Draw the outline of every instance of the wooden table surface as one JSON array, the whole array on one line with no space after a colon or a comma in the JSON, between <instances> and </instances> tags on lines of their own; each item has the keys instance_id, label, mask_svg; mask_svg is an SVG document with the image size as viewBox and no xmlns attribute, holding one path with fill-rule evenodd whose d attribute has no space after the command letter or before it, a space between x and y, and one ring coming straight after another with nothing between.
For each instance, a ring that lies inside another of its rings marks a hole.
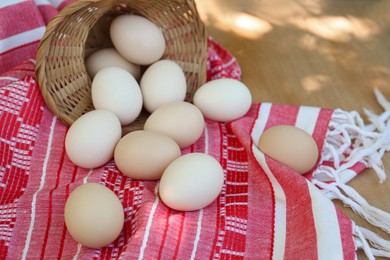
<instances>
[{"instance_id":1,"label":"wooden table surface","mask_svg":"<svg viewBox=\"0 0 390 260\"><path fill-rule=\"evenodd\" d=\"M236 57L242 69L242 81L250 88L255 102L266 102L313 106L359 112L366 121L363 110L366 107L376 113L383 112L374 95L373 89L378 88L390 101L390 0L384 0L227 0L197 0L197 7L210 35ZM381 184L373 170L368 169L348 183L354 188L372 205L390 213L390 179ZM376 231L383 237L390 241L390 235L377 229L336 200L337 205L360 226ZM390 152L383 157L384 166L388 174L390 171ZM358 251L359 259L364 259L363 252Z\"/></svg>"}]
</instances>

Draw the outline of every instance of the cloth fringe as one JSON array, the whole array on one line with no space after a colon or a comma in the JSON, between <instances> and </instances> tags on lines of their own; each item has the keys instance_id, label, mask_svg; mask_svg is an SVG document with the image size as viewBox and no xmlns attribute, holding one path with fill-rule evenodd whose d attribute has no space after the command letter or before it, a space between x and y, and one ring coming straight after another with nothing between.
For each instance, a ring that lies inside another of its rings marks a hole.
<instances>
[{"instance_id":1,"label":"cloth fringe","mask_svg":"<svg viewBox=\"0 0 390 260\"><path fill-rule=\"evenodd\" d=\"M365 253L368 259L375 259L375 257L383 257L390 258L390 241L384 239L379 236L373 232L365 228L358 226L354 225L353 230L354 239L355 243L357 249L362 249Z\"/></svg>"},{"instance_id":2,"label":"cloth fringe","mask_svg":"<svg viewBox=\"0 0 390 260\"><path fill-rule=\"evenodd\" d=\"M380 183L384 182L386 178L385 170L382 162L382 158L385 152L390 151L390 103L377 88L374 92L378 102L382 106L384 110L383 114L377 115L366 109L364 111L371 124L366 125L361 117L356 111L348 112L339 109L335 110L330 124L322 154L320 165L313 174L312 183L319 187L324 195L330 199L338 199L373 225L379 227L390 235L390 214L372 206L354 189L345 184L357 175L352 169L358 163L364 163L367 168L372 168L377 175ZM357 247L362 248L369 259L374 259L374 256L379 256L390 257L390 241L385 240L369 230L355 226L354 232L355 240ZM327 166L329 162L333 165ZM367 242L371 243L371 248Z\"/></svg>"}]
</instances>

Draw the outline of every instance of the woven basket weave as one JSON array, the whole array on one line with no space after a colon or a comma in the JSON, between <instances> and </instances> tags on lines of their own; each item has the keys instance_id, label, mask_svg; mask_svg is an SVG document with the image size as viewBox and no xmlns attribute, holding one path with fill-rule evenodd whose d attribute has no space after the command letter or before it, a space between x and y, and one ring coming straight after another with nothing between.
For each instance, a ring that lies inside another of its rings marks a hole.
<instances>
[{"instance_id":1,"label":"woven basket weave","mask_svg":"<svg viewBox=\"0 0 390 260\"><path fill-rule=\"evenodd\" d=\"M179 64L185 72L187 83L187 101L191 101L195 90L206 81L207 40L204 25L200 19L195 4L193 0L176 1L170 0L80 0L67 6L51 20L40 43L37 55L36 75L42 95L49 109L63 122L69 126L79 117L83 114L94 109L91 97L91 80L86 70L85 63L85 58L93 52L99 49L113 46L109 36L109 27L112 20L117 16L123 14L135 14L144 16L161 28L166 42L166 49L162 58L173 60ZM122 128L124 134L134 130L141 129L148 115L144 110L137 120L129 125Z\"/></svg>"}]
</instances>

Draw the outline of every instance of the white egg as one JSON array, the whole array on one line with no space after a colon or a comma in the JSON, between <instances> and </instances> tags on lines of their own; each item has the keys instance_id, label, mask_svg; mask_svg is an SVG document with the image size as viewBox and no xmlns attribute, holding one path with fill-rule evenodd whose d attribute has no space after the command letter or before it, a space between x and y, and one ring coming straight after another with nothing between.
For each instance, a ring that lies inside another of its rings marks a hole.
<instances>
[{"instance_id":1,"label":"white egg","mask_svg":"<svg viewBox=\"0 0 390 260\"><path fill-rule=\"evenodd\" d=\"M95 168L103 165L113 158L114 150L117 143L121 137L121 126L119 120L112 112L103 110L93 110L79 117L70 127L66 135L65 142L65 147L67 155L72 162L77 165L84 168Z\"/></svg>"},{"instance_id":2,"label":"white egg","mask_svg":"<svg viewBox=\"0 0 390 260\"><path fill-rule=\"evenodd\" d=\"M97 72L104 68L111 67L118 67L122 68L126 70L134 76L134 78L138 80L140 78L141 70L140 65L134 64L130 62L125 59L113 48L106 48L97 51L92 54L87 58L86 63L86 68L91 78L93 79Z\"/></svg>"},{"instance_id":3,"label":"white egg","mask_svg":"<svg viewBox=\"0 0 390 260\"><path fill-rule=\"evenodd\" d=\"M146 110L151 113L162 105L176 101L182 101L185 99L187 87L186 84L186 78L182 69L176 62L169 60L161 60L152 64L144 73L140 82L140 85L143 96L143 104Z\"/></svg>"},{"instance_id":4,"label":"white egg","mask_svg":"<svg viewBox=\"0 0 390 260\"><path fill-rule=\"evenodd\" d=\"M110 35L114 46L121 55L128 60L136 64L144 65L148 65L160 59L165 51L165 40L161 30L151 21L144 17L136 15L121 15L114 19L110 26Z\"/></svg>"},{"instance_id":5,"label":"white egg","mask_svg":"<svg viewBox=\"0 0 390 260\"><path fill-rule=\"evenodd\" d=\"M223 188L224 178L223 168L216 159L209 155L200 153L191 153L180 157L171 163L164 172L161 178L159 188L159 194L163 202L169 207L176 210L185 211L190 211L202 209L212 203L218 196Z\"/></svg>"},{"instance_id":6,"label":"white egg","mask_svg":"<svg viewBox=\"0 0 390 260\"><path fill-rule=\"evenodd\" d=\"M226 122L235 120L245 115L249 111L252 101L251 93L250 92L246 85L239 81L234 79L223 78L210 81L201 86L196 92L193 99L193 103L200 109L205 117L217 121Z\"/></svg>"},{"instance_id":7,"label":"white egg","mask_svg":"<svg viewBox=\"0 0 390 260\"><path fill-rule=\"evenodd\" d=\"M142 109L142 96L141 91L137 82L131 74L122 68L113 67L103 69L98 72L93 80L91 89L93 105L97 109L109 110L115 114L119 119L122 125L126 125L134 121L140 113Z\"/></svg>"},{"instance_id":8,"label":"white egg","mask_svg":"<svg viewBox=\"0 0 390 260\"><path fill-rule=\"evenodd\" d=\"M193 144L199 139L203 132L205 123L201 112L195 105L183 101L179 101L166 104L160 107L151 114L147 119L144 125L144 130L147 130L159 132L169 136L182 148L186 147Z\"/></svg>"}]
</instances>

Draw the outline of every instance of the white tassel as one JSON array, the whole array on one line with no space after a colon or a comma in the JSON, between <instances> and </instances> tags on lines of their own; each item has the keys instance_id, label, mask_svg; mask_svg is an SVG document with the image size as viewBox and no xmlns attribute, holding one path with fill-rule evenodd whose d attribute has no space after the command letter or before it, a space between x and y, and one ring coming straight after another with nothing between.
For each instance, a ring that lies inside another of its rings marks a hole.
<instances>
[{"instance_id":1,"label":"white tassel","mask_svg":"<svg viewBox=\"0 0 390 260\"><path fill-rule=\"evenodd\" d=\"M360 230L360 227L359 227L354 224L353 229L353 234L355 237L355 244L358 249L361 248L364 252L369 260L374 260L375 258L373 252L364 236Z\"/></svg>"},{"instance_id":2,"label":"white tassel","mask_svg":"<svg viewBox=\"0 0 390 260\"><path fill-rule=\"evenodd\" d=\"M331 199L339 199L347 206L351 207L356 213L360 215L373 225L379 227L390 234L390 214L372 206L352 188L345 184L356 175L349 169L359 162L364 163L368 168L372 168L377 174L380 183L386 179L386 175L382 161L382 157L386 151L390 151L390 102L381 94L379 90L375 89L375 94L379 104L384 108L385 112L377 116L369 110L364 110L370 122L367 126L356 111L347 112L340 110L335 110L330 123L324 147L322 152L320 165L325 162L332 162L331 166L321 165L314 171L312 182L319 187L324 195Z\"/></svg>"},{"instance_id":3,"label":"white tassel","mask_svg":"<svg viewBox=\"0 0 390 260\"><path fill-rule=\"evenodd\" d=\"M386 240L379 236L375 233L365 228L361 227L359 227L360 230L363 235L367 241L371 244L373 253L376 256L378 256L390 258L390 241Z\"/></svg>"},{"instance_id":4,"label":"white tassel","mask_svg":"<svg viewBox=\"0 0 390 260\"><path fill-rule=\"evenodd\" d=\"M386 212L372 206L352 188L344 184L340 183L326 183L314 180L313 179L313 184L321 188L324 195L330 199L338 199L342 201L346 205L350 207L356 213L361 216L373 225L378 227L390 234L390 214Z\"/></svg>"},{"instance_id":5,"label":"white tassel","mask_svg":"<svg viewBox=\"0 0 390 260\"><path fill-rule=\"evenodd\" d=\"M358 249L362 249L366 255L368 259L375 259L375 257L383 257L390 258L390 241L384 239L373 232L369 230L362 227L357 226L353 222L353 232L355 245Z\"/></svg>"}]
</instances>

